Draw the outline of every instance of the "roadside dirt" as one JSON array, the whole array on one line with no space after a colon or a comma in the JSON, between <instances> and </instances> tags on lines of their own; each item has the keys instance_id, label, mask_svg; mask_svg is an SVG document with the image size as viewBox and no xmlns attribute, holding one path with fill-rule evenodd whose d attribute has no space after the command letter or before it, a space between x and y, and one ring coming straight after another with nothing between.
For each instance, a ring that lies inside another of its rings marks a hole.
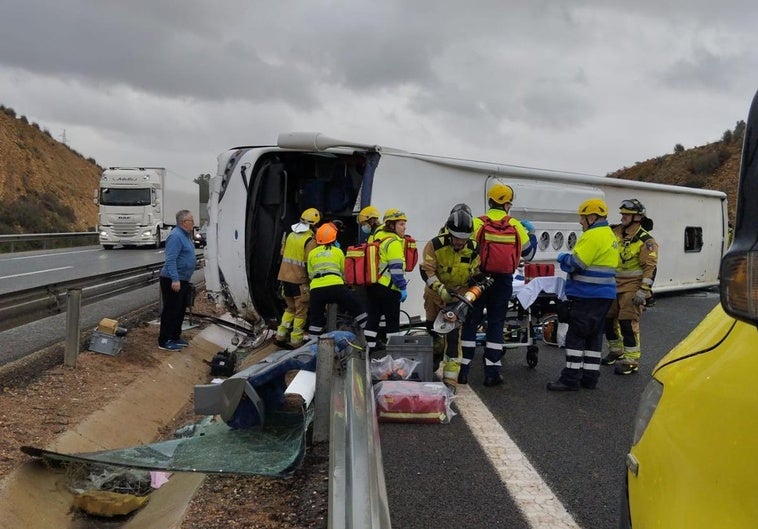
<instances>
[{"instance_id":1,"label":"roadside dirt","mask_svg":"<svg viewBox=\"0 0 758 529\"><path fill-rule=\"evenodd\" d=\"M130 328L122 351L116 357L85 351L78 356L76 369L58 366L40 373L29 382L29 373L18 376L18 386L11 381L0 387L0 475L5 476L30 458L19 451L22 445L45 447L122 391L142 374L160 366L160 355L166 353L156 348L158 327L141 321ZM192 501L182 524L182 529L244 528L249 529L303 529L326 528L328 499L328 446L317 445L310 448L303 465L292 478L282 479L242 476L207 476ZM171 438L175 429L199 421L190 404L168 424L162 426L160 438ZM199 294L194 309L196 313L218 314L214 305ZM185 332L185 338L191 339L200 329ZM92 527L99 527L94 518Z\"/></svg>"}]
</instances>

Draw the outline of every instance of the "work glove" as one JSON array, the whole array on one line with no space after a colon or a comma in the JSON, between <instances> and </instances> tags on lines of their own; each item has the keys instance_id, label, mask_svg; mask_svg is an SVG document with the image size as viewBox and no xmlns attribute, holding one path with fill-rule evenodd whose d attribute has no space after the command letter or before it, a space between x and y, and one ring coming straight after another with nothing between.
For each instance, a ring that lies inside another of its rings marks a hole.
<instances>
[{"instance_id":1,"label":"work glove","mask_svg":"<svg viewBox=\"0 0 758 529\"><path fill-rule=\"evenodd\" d=\"M557 260L560 266L561 270L567 273L574 273L574 268L571 262L571 253L561 253L557 256Z\"/></svg>"},{"instance_id":2,"label":"work glove","mask_svg":"<svg viewBox=\"0 0 758 529\"><path fill-rule=\"evenodd\" d=\"M435 292L442 298L443 302L450 303L454 300L445 287L441 282L437 281L438 282L434 282L431 288Z\"/></svg>"},{"instance_id":3,"label":"work glove","mask_svg":"<svg viewBox=\"0 0 758 529\"><path fill-rule=\"evenodd\" d=\"M407 297L407 291L404 289L400 291L400 302L402 303L406 301Z\"/></svg>"},{"instance_id":4,"label":"work glove","mask_svg":"<svg viewBox=\"0 0 758 529\"><path fill-rule=\"evenodd\" d=\"M645 290L641 289L639 289L635 294L632 300L633 304L636 306L644 305L646 301L646 297L647 297Z\"/></svg>"}]
</instances>

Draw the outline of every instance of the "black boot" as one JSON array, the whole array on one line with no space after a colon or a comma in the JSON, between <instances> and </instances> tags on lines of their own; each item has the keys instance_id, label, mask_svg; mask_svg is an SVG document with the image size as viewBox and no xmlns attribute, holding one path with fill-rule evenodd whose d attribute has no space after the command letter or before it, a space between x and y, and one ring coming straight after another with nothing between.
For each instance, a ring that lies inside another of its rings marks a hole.
<instances>
[{"instance_id":1,"label":"black boot","mask_svg":"<svg viewBox=\"0 0 758 529\"><path fill-rule=\"evenodd\" d=\"M560 392L571 391L579 391L579 385L569 385L565 383L560 379L555 382L547 382L547 391L556 391Z\"/></svg>"},{"instance_id":2,"label":"black boot","mask_svg":"<svg viewBox=\"0 0 758 529\"><path fill-rule=\"evenodd\" d=\"M504 377L500 374L495 375L497 376L489 377L485 377L484 382L484 386L489 387L496 386L502 384L504 381Z\"/></svg>"}]
</instances>

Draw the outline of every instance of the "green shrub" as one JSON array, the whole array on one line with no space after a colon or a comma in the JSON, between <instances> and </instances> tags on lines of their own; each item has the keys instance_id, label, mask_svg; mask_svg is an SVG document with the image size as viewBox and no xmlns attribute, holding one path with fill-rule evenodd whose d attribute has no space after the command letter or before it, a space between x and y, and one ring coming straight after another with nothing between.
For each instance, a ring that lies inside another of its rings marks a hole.
<instances>
[{"instance_id":1,"label":"green shrub","mask_svg":"<svg viewBox=\"0 0 758 529\"><path fill-rule=\"evenodd\" d=\"M722 157L719 151L714 151L713 150L697 155L690 160L689 166L689 170L693 173L697 175L712 174L717 169L718 169L728 156Z\"/></svg>"}]
</instances>

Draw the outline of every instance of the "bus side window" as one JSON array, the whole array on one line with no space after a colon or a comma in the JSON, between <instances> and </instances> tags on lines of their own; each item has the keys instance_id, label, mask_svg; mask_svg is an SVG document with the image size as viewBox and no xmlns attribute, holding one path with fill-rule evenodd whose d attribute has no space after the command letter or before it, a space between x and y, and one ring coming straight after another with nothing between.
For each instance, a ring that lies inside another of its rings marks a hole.
<instances>
[{"instance_id":1,"label":"bus side window","mask_svg":"<svg viewBox=\"0 0 758 529\"><path fill-rule=\"evenodd\" d=\"M684 248L685 252L690 253L701 252L703 245L703 236L701 227L686 227L684 237Z\"/></svg>"}]
</instances>

